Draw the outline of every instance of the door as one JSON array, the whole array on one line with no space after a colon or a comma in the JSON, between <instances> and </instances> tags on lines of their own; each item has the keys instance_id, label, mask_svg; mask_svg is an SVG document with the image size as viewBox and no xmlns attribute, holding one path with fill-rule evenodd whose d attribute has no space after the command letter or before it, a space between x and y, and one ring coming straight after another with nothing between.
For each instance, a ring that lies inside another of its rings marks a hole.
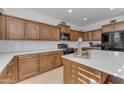
<instances>
[{"instance_id":1,"label":"door","mask_svg":"<svg viewBox=\"0 0 124 93\"><path fill-rule=\"evenodd\" d=\"M20 19L12 17L8 17L6 18L7 30L7 39L14 40L23 40L24 38L24 21Z\"/></svg>"},{"instance_id":2,"label":"door","mask_svg":"<svg viewBox=\"0 0 124 93\"><path fill-rule=\"evenodd\" d=\"M37 75L39 71L39 68L38 59L36 58L32 59L29 59L21 61L19 61L19 80L23 80L32 76Z\"/></svg>"},{"instance_id":3,"label":"door","mask_svg":"<svg viewBox=\"0 0 124 93\"><path fill-rule=\"evenodd\" d=\"M26 21L25 24L25 39L30 40L39 40L39 24L38 23Z\"/></svg>"}]
</instances>

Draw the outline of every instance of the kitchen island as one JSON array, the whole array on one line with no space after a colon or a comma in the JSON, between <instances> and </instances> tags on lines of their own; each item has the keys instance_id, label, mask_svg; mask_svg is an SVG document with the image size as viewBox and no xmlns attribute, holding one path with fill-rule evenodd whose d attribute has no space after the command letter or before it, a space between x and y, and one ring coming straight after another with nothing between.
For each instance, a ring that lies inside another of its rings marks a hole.
<instances>
[{"instance_id":1,"label":"kitchen island","mask_svg":"<svg viewBox=\"0 0 124 93\"><path fill-rule=\"evenodd\" d=\"M108 76L110 75L114 77L116 77L122 80L124 79L124 52L109 51L97 50L89 50L91 54L92 55L88 58L80 58L76 57L72 54L62 56L63 60L64 68L64 83L72 83L76 84L81 83L100 83L100 84L105 82Z\"/></svg>"}]
</instances>

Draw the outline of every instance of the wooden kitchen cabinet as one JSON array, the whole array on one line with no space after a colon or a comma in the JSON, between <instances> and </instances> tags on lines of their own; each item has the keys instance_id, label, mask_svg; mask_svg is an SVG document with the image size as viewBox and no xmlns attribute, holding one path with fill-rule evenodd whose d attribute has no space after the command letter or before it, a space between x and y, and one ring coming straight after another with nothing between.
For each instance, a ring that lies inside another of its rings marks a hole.
<instances>
[{"instance_id":1,"label":"wooden kitchen cabinet","mask_svg":"<svg viewBox=\"0 0 124 93\"><path fill-rule=\"evenodd\" d=\"M124 30L124 22L123 21L121 22L115 23L114 26L114 30L112 31L119 31Z\"/></svg>"},{"instance_id":2,"label":"wooden kitchen cabinet","mask_svg":"<svg viewBox=\"0 0 124 93\"><path fill-rule=\"evenodd\" d=\"M92 39L92 31L88 31L90 32L83 32L83 40L86 41L91 41Z\"/></svg>"},{"instance_id":3,"label":"wooden kitchen cabinet","mask_svg":"<svg viewBox=\"0 0 124 93\"><path fill-rule=\"evenodd\" d=\"M39 56L39 60L40 68L40 72L43 72L48 70L52 68L53 64L53 56L52 52L48 52L44 53L40 53Z\"/></svg>"},{"instance_id":4,"label":"wooden kitchen cabinet","mask_svg":"<svg viewBox=\"0 0 124 93\"><path fill-rule=\"evenodd\" d=\"M75 62L69 61L71 60L63 59L64 69L63 71L64 75L64 83L67 84L89 84L91 83L91 79L96 81L98 83L103 84L105 81L108 75L102 72L89 67Z\"/></svg>"},{"instance_id":5,"label":"wooden kitchen cabinet","mask_svg":"<svg viewBox=\"0 0 124 93\"><path fill-rule=\"evenodd\" d=\"M88 32L87 33L87 39L88 41L92 41L93 40L92 37L93 39L93 34L92 33L94 32L90 31Z\"/></svg>"},{"instance_id":6,"label":"wooden kitchen cabinet","mask_svg":"<svg viewBox=\"0 0 124 93\"><path fill-rule=\"evenodd\" d=\"M0 15L0 39L6 39L6 31L5 26L6 24L5 25L6 21L5 19L7 18L3 15Z\"/></svg>"},{"instance_id":7,"label":"wooden kitchen cabinet","mask_svg":"<svg viewBox=\"0 0 124 93\"><path fill-rule=\"evenodd\" d=\"M39 40L39 29L40 31L39 23L29 21L25 21L25 39L28 40Z\"/></svg>"},{"instance_id":8,"label":"wooden kitchen cabinet","mask_svg":"<svg viewBox=\"0 0 124 93\"><path fill-rule=\"evenodd\" d=\"M40 40L51 40L52 36L51 35L51 30L50 32L51 29L49 25L44 24L40 24Z\"/></svg>"},{"instance_id":9,"label":"wooden kitchen cabinet","mask_svg":"<svg viewBox=\"0 0 124 93\"><path fill-rule=\"evenodd\" d=\"M109 25L104 25L102 28L102 33L108 32L112 32L114 29L114 25L112 24L107 24Z\"/></svg>"},{"instance_id":10,"label":"wooden kitchen cabinet","mask_svg":"<svg viewBox=\"0 0 124 93\"><path fill-rule=\"evenodd\" d=\"M62 59L61 56L63 55L63 51L54 51L53 54L53 67L55 67L63 65Z\"/></svg>"},{"instance_id":11,"label":"wooden kitchen cabinet","mask_svg":"<svg viewBox=\"0 0 124 93\"><path fill-rule=\"evenodd\" d=\"M33 55L28 55L18 56L19 72L19 80L23 80L38 74L39 72L39 64L38 59L35 55L34 57L35 54L31 54Z\"/></svg>"},{"instance_id":12,"label":"wooden kitchen cabinet","mask_svg":"<svg viewBox=\"0 0 124 93\"><path fill-rule=\"evenodd\" d=\"M12 40L24 40L24 20L18 18L12 17L7 16L6 19L6 24L7 28L6 26L7 34L7 39Z\"/></svg>"},{"instance_id":13,"label":"wooden kitchen cabinet","mask_svg":"<svg viewBox=\"0 0 124 93\"><path fill-rule=\"evenodd\" d=\"M61 24L59 24L58 27L60 28L60 32L69 33L70 33L70 26L65 25Z\"/></svg>"},{"instance_id":14,"label":"wooden kitchen cabinet","mask_svg":"<svg viewBox=\"0 0 124 93\"><path fill-rule=\"evenodd\" d=\"M60 29L57 27L51 27L51 40L57 41L60 40Z\"/></svg>"},{"instance_id":15,"label":"wooden kitchen cabinet","mask_svg":"<svg viewBox=\"0 0 124 93\"><path fill-rule=\"evenodd\" d=\"M18 81L18 67L17 58L15 57L6 67L0 75L0 82L1 84L5 84L14 83Z\"/></svg>"},{"instance_id":16,"label":"wooden kitchen cabinet","mask_svg":"<svg viewBox=\"0 0 124 93\"><path fill-rule=\"evenodd\" d=\"M87 32L83 32L83 40L85 41L89 40L87 39L88 35Z\"/></svg>"},{"instance_id":17,"label":"wooden kitchen cabinet","mask_svg":"<svg viewBox=\"0 0 124 93\"><path fill-rule=\"evenodd\" d=\"M102 29L96 29L98 30L94 30L92 33L93 37L92 35L92 40L95 41L101 41L101 37Z\"/></svg>"},{"instance_id":18,"label":"wooden kitchen cabinet","mask_svg":"<svg viewBox=\"0 0 124 93\"><path fill-rule=\"evenodd\" d=\"M78 31L72 30L70 32L70 40L75 41L77 41L79 37L82 37L82 33Z\"/></svg>"}]
</instances>

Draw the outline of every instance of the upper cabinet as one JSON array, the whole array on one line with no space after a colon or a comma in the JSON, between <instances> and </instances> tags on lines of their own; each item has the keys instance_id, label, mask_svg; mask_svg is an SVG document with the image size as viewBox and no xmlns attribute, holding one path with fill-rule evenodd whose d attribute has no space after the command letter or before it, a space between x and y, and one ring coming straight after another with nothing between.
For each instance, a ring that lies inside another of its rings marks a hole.
<instances>
[{"instance_id":1,"label":"upper cabinet","mask_svg":"<svg viewBox=\"0 0 124 93\"><path fill-rule=\"evenodd\" d=\"M40 27L38 23L29 21L25 21L25 39L28 40L39 40L39 31Z\"/></svg>"},{"instance_id":2,"label":"upper cabinet","mask_svg":"<svg viewBox=\"0 0 124 93\"><path fill-rule=\"evenodd\" d=\"M83 34L83 40L86 41L100 41L101 39L101 35L102 29L98 29L96 30L85 32Z\"/></svg>"},{"instance_id":3,"label":"upper cabinet","mask_svg":"<svg viewBox=\"0 0 124 93\"><path fill-rule=\"evenodd\" d=\"M57 27L53 27L55 26L51 27L51 28L52 33L51 31L52 40L56 41L59 40L60 40L60 29Z\"/></svg>"},{"instance_id":4,"label":"upper cabinet","mask_svg":"<svg viewBox=\"0 0 124 93\"><path fill-rule=\"evenodd\" d=\"M123 22L119 22L112 24L104 25L102 28L103 32L102 30L103 34L104 32L108 32L117 31L124 30L124 22L122 21Z\"/></svg>"},{"instance_id":5,"label":"upper cabinet","mask_svg":"<svg viewBox=\"0 0 124 93\"><path fill-rule=\"evenodd\" d=\"M117 22L119 23L115 23L114 26L114 31L124 30L124 22Z\"/></svg>"},{"instance_id":6,"label":"upper cabinet","mask_svg":"<svg viewBox=\"0 0 124 93\"><path fill-rule=\"evenodd\" d=\"M114 28L113 24L107 24L109 25L104 25L102 28L102 32L104 33L105 32L109 32L113 31L113 26Z\"/></svg>"},{"instance_id":7,"label":"upper cabinet","mask_svg":"<svg viewBox=\"0 0 124 93\"><path fill-rule=\"evenodd\" d=\"M78 31L72 30L70 32L70 40L75 41L77 41L79 37L82 37L82 33Z\"/></svg>"},{"instance_id":8,"label":"upper cabinet","mask_svg":"<svg viewBox=\"0 0 124 93\"><path fill-rule=\"evenodd\" d=\"M69 33L70 33L70 26L65 25L61 24L59 24L58 27L60 28L60 32Z\"/></svg>"},{"instance_id":9,"label":"upper cabinet","mask_svg":"<svg viewBox=\"0 0 124 93\"><path fill-rule=\"evenodd\" d=\"M60 29L57 27L49 25L43 24L41 24L40 27L40 39L43 40L59 40L60 38Z\"/></svg>"},{"instance_id":10,"label":"upper cabinet","mask_svg":"<svg viewBox=\"0 0 124 93\"><path fill-rule=\"evenodd\" d=\"M6 17L6 24L7 28L6 26L7 35L7 39L12 40L23 40L24 38L24 21L20 19L13 17Z\"/></svg>"},{"instance_id":11,"label":"upper cabinet","mask_svg":"<svg viewBox=\"0 0 124 93\"><path fill-rule=\"evenodd\" d=\"M92 33L93 36L92 37L93 40L96 41L100 41L101 39L101 37L102 29L96 29L98 30L94 30Z\"/></svg>"},{"instance_id":12,"label":"upper cabinet","mask_svg":"<svg viewBox=\"0 0 124 93\"><path fill-rule=\"evenodd\" d=\"M51 30L50 32L51 28L49 25L44 24L40 24L40 40L51 40L52 36L51 35Z\"/></svg>"},{"instance_id":13,"label":"upper cabinet","mask_svg":"<svg viewBox=\"0 0 124 93\"><path fill-rule=\"evenodd\" d=\"M0 39L6 39L6 32L5 27L6 29L5 24L5 16L4 15L0 15Z\"/></svg>"}]
</instances>

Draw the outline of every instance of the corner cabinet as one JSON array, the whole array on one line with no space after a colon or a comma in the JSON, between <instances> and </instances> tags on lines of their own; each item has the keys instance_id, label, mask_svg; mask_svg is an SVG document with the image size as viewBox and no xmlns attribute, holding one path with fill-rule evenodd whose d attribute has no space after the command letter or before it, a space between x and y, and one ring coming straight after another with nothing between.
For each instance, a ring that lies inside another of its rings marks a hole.
<instances>
[{"instance_id":1,"label":"corner cabinet","mask_svg":"<svg viewBox=\"0 0 124 93\"><path fill-rule=\"evenodd\" d=\"M0 75L0 82L1 84L5 84L14 83L18 81L18 68L17 57L15 57L6 67Z\"/></svg>"},{"instance_id":2,"label":"corner cabinet","mask_svg":"<svg viewBox=\"0 0 124 93\"><path fill-rule=\"evenodd\" d=\"M18 18L12 17L7 16L6 19L6 27L7 35L7 39L12 40L24 40L24 21Z\"/></svg>"},{"instance_id":3,"label":"corner cabinet","mask_svg":"<svg viewBox=\"0 0 124 93\"><path fill-rule=\"evenodd\" d=\"M77 41L79 37L82 37L82 32L77 31L75 30L71 30L70 33L70 40L73 41Z\"/></svg>"}]
</instances>

